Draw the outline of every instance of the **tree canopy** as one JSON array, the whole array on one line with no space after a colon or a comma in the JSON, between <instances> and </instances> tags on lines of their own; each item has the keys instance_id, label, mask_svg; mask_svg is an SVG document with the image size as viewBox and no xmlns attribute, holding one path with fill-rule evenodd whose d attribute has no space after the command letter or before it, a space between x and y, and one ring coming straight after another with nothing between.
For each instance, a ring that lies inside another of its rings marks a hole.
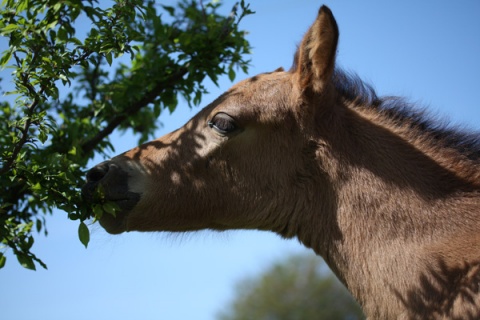
<instances>
[{"instance_id":1,"label":"tree canopy","mask_svg":"<svg viewBox=\"0 0 480 320\"><path fill-rule=\"evenodd\" d=\"M84 221L92 217L97 219L103 214L115 214L115 206L107 202L91 207L82 201L80 189L83 184L86 167L95 154L105 155L113 150L110 135L114 130L125 131L130 130L143 142L151 138L158 124L158 119L163 110L174 111L182 97L189 106L198 105L205 91L204 80L211 79L215 84L219 76L226 74L232 81L239 69L247 73L248 61L245 57L251 50L244 31L240 30L239 22L253 11L242 1L222 15L219 1L212 1L205 4L201 1L181 0L174 6L161 5L153 0L117 0L106 3L95 0L4 0L0 9L0 44L6 48L0 55L2 101L0 101L0 212L0 268L6 264L5 250L12 250L21 265L34 270L36 265L47 266L31 250L37 233L46 233L45 216L57 208L67 212L70 219L79 221L79 239L86 247L89 240L89 231Z\"/></svg>"},{"instance_id":2,"label":"tree canopy","mask_svg":"<svg viewBox=\"0 0 480 320\"><path fill-rule=\"evenodd\" d=\"M331 272L321 258L311 255L294 255L276 263L263 273L240 281L237 288L237 295L226 310L221 311L218 318L222 320L245 320L249 319L266 320L285 320L354 319L364 319L363 314L359 306L347 290Z\"/></svg>"}]
</instances>

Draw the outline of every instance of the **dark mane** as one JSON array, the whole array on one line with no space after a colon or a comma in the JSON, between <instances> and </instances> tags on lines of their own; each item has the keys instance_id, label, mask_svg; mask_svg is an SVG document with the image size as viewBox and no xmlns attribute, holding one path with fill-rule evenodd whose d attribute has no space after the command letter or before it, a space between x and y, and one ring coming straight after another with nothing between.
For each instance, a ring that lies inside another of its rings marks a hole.
<instances>
[{"instance_id":1,"label":"dark mane","mask_svg":"<svg viewBox=\"0 0 480 320\"><path fill-rule=\"evenodd\" d=\"M419 132L427 135L437 143L444 147L454 149L472 161L480 162L480 134L476 132L470 132L451 125L448 121L441 121L430 115L426 109L418 106L415 107L404 99L399 97L378 97L373 87L360 79L357 75L348 73L343 70L337 68L334 74L333 81L336 89L344 98L355 106L374 108L400 125L406 125Z\"/></svg>"}]
</instances>

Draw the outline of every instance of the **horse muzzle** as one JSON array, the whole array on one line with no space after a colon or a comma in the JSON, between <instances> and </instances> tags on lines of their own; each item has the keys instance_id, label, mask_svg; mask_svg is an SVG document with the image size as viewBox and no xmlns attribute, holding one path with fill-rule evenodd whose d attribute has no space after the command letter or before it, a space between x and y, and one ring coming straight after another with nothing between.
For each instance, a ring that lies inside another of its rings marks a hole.
<instances>
[{"instance_id":1,"label":"horse muzzle","mask_svg":"<svg viewBox=\"0 0 480 320\"><path fill-rule=\"evenodd\" d=\"M113 234L121 233L127 230L126 223L126 218L129 212L133 209L140 199L140 194L129 190L129 173L117 164L111 161L106 161L95 166L87 172L87 182L82 188L82 195L85 201L93 204L97 203L112 202L118 206L119 210L115 215L111 214L105 212L102 216L99 221L106 231Z\"/></svg>"}]
</instances>

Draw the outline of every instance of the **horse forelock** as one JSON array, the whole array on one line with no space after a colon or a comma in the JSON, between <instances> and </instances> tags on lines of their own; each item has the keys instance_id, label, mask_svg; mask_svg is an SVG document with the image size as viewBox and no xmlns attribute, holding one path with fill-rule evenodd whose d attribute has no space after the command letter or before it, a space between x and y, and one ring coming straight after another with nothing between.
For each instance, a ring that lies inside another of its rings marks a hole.
<instances>
[{"instance_id":1,"label":"horse forelock","mask_svg":"<svg viewBox=\"0 0 480 320\"><path fill-rule=\"evenodd\" d=\"M425 107L415 105L407 101L405 98L392 96L379 97L374 89L370 84L366 83L355 74L349 73L341 69L336 68L333 78L333 82L336 90L349 104L353 108L367 108L385 116L398 126L407 127L416 133L425 135L428 139L433 140L435 144L447 148L456 150L457 152L470 160L480 164L480 132L470 131L453 124L447 119L438 117L427 111Z\"/></svg>"}]
</instances>

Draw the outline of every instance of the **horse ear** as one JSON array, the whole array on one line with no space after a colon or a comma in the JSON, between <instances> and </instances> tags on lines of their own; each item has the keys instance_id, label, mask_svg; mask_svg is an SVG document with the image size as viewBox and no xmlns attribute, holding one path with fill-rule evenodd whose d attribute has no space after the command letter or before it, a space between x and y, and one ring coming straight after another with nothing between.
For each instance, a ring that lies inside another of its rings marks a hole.
<instances>
[{"instance_id":1,"label":"horse ear","mask_svg":"<svg viewBox=\"0 0 480 320\"><path fill-rule=\"evenodd\" d=\"M315 21L305 35L295 55L294 64L292 70L295 74L302 89L310 89L318 93L322 91L330 79L335 68L335 58L339 34L338 27L331 11L328 7L322 6Z\"/></svg>"}]
</instances>

